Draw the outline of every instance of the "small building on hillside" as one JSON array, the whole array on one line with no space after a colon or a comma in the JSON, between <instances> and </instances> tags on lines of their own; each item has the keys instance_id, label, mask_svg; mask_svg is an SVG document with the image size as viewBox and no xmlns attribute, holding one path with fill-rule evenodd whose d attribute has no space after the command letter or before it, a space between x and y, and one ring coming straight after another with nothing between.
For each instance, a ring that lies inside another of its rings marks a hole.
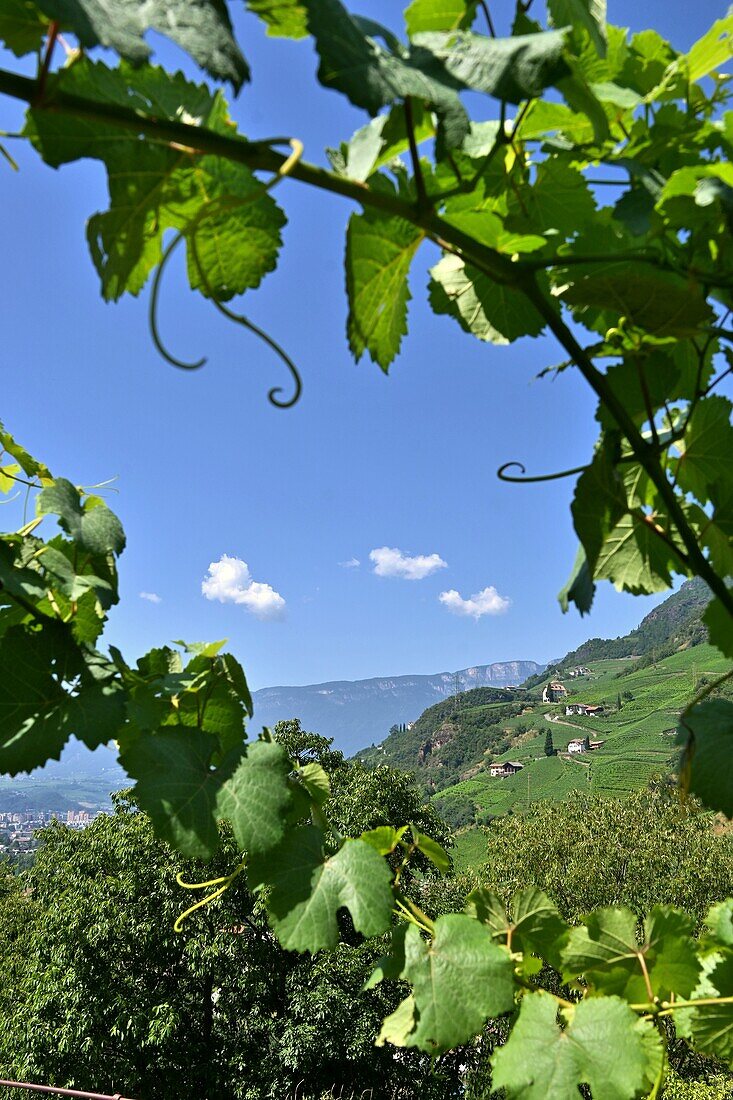
<instances>
[{"instance_id":1,"label":"small building on hillside","mask_svg":"<svg viewBox=\"0 0 733 1100\"><path fill-rule=\"evenodd\" d=\"M594 717L600 717L604 712L604 707L601 705L588 705L580 703L568 703L565 708L565 712L566 716L573 715L578 715Z\"/></svg>"},{"instance_id":2,"label":"small building on hillside","mask_svg":"<svg viewBox=\"0 0 733 1100\"><path fill-rule=\"evenodd\" d=\"M569 677L574 678L591 675L591 671L588 667L584 666L578 666L569 671Z\"/></svg>"},{"instance_id":3,"label":"small building on hillside","mask_svg":"<svg viewBox=\"0 0 733 1100\"><path fill-rule=\"evenodd\" d=\"M490 765L489 770L490 776L504 778L515 774L524 767L520 762L505 761L507 762L497 762Z\"/></svg>"},{"instance_id":4,"label":"small building on hillside","mask_svg":"<svg viewBox=\"0 0 733 1100\"><path fill-rule=\"evenodd\" d=\"M567 752L572 754L577 753L584 753L588 751L593 751L601 747L605 741L591 741L585 738L579 738L569 741L567 748Z\"/></svg>"},{"instance_id":5,"label":"small building on hillside","mask_svg":"<svg viewBox=\"0 0 733 1100\"><path fill-rule=\"evenodd\" d=\"M547 684L543 691L542 700L545 703L554 703L564 701L568 694L566 689L562 683L556 680L554 680Z\"/></svg>"}]
</instances>

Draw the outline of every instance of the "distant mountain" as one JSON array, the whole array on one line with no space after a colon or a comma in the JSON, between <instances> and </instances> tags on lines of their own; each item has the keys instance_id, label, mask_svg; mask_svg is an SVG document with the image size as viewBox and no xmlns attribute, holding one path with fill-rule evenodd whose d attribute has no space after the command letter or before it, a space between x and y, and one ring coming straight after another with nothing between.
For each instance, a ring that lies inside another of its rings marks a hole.
<instances>
[{"instance_id":1,"label":"distant mountain","mask_svg":"<svg viewBox=\"0 0 733 1100\"><path fill-rule=\"evenodd\" d=\"M547 663L548 670L567 669L596 660L614 659L634 656L641 658L637 668L661 659L681 649L707 641L707 632L701 617L711 597L710 591L702 580L696 577L684 583L677 592L666 599L645 616L639 626L626 635L612 639L591 638L561 658ZM535 686L544 677L533 676L521 686L529 688Z\"/></svg>"},{"instance_id":2,"label":"distant mountain","mask_svg":"<svg viewBox=\"0 0 733 1100\"><path fill-rule=\"evenodd\" d=\"M433 675L382 677L353 681L337 681L298 687L275 687L261 689L253 693L255 726L271 726L280 720L298 717L305 728L333 738L337 747L349 755L365 746L383 740L392 726L412 722L429 706L454 694L481 687L502 688L516 685L543 670L543 666L533 661L510 661L472 667L453 673L445 672Z\"/></svg>"},{"instance_id":3,"label":"distant mountain","mask_svg":"<svg viewBox=\"0 0 733 1100\"><path fill-rule=\"evenodd\" d=\"M110 792L129 786L131 782L117 761L117 753L112 747L101 746L92 752L73 737L64 749L60 761L51 761L29 775L0 776L0 811L24 812L32 810L105 809L111 807Z\"/></svg>"}]
</instances>

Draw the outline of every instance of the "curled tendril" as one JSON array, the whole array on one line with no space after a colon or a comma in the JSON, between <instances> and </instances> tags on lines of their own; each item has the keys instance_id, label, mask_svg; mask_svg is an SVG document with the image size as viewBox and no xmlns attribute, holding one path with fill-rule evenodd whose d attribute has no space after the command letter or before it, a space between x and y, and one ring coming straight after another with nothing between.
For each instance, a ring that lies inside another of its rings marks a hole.
<instances>
[{"instance_id":1,"label":"curled tendril","mask_svg":"<svg viewBox=\"0 0 733 1100\"><path fill-rule=\"evenodd\" d=\"M522 475L526 475L526 468L521 462L515 461L504 463L497 471L497 476L500 480L513 483L526 484L560 479L584 472L589 467L581 466L550 474L533 476L517 476L509 475L505 472L512 467L520 469Z\"/></svg>"},{"instance_id":2,"label":"curled tendril","mask_svg":"<svg viewBox=\"0 0 733 1100\"><path fill-rule=\"evenodd\" d=\"M181 932L185 920L195 911L210 904L223 894L240 873L245 869L246 861L243 861L228 875L198 883L191 883L184 881L180 872L176 876L176 880L179 886L189 890L207 889L213 886L217 888L199 900L179 915L173 926L175 932Z\"/></svg>"},{"instance_id":3,"label":"curled tendril","mask_svg":"<svg viewBox=\"0 0 733 1100\"><path fill-rule=\"evenodd\" d=\"M291 397L286 400L279 399L278 395L284 392L282 387L272 387L268 393L268 398L272 404L279 408L290 408L296 404L302 392L302 382L300 374L295 364L282 347L271 336L245 316L234 311L217 298L200 261L196 239L196 230L194 226L187 238L199 277L214 307L225 317L250 331L269 346L284 363L290 372L294 382L294 391Z\"/></svg>"},{"instance_id":4,"label":"curled tendril","mask_svg":"<svg viewBox=\"0 0 733 1100\"><path fill-rule=\"evenodd\" d=\"M178 233L164 251L154 277L150 299L149 324L154 345L165 360L179 369L194 370L206 365L207 356L191 363L181 360L168 351L161 339L158 324L158 314L160 287L164 271L173 252L184 237L189 245L201 284L216 309L224 316L247 329L268 345L283 362L291 374L294 384L294 392L290 398L283 400L277 396L284 392L282 386L273 387L268 393L268 400L278 408L290 408L296 404L302 392L302 381L299 371L292 360L278 342L245 316L234 312L219 299L209 281L199 257L196 238L197 229L204 220L223 210L237 208L260 198L288 176L303 154L303 145L298 139L271 139L268 144L290 144L291 152L274 175L259 188L241 199L212 200L185 230Z\"/></svg>"},{"instance_id":5,"label":"curled tendril","mask_svg":"<svg viewBox=\"0 0 733 1100\"><path fill-rule=\"evenodd\" d=\"M186 362L177 358L167 350L160 337L157 319L160 287L164 271L171 256L183 238L183 233L179 232L165 249L154 277L150 299L149 318L149 324L152 340L157 350L166 361L177 368L185 370L194 370L204 366L207 361L206 356L195 362Z\"/></svg>"}]
</instances>

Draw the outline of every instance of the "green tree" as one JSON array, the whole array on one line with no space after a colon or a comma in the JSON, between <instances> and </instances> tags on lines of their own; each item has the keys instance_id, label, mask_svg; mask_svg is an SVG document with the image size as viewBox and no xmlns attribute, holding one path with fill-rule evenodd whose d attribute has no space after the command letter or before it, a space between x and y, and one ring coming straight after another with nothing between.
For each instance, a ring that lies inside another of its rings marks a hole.
<instances>
[{"instance_id":1,"label":"green tree","mask_svg":"<svg viewBox=\"0 0 733 1100\"><path fill-rule=\"evenodd\" d=\"M178 1098L185 1080L187 1093L212 1100L280 1100L300 1082L299 1097L316 1100L335 1088L408 1098L417 1087L423 1096L439 1099L458 1088L458 1061L446 1058L432 1073L430 1059L415 1052L395 1061L388 1048L374 1049L374 1036L384 1015L396 1006L398 994L386 985L362 996L361 990L384 946L349 935L339 951L320 955L316 961L283 950L267 927L264 911L239 877L220 899L189 916L178 933L173 927L187 900L176 881L176 874L193 883L226 872L237 852L231 833L223 835L221 853L211 864L185 860L154 836L149 819L122 795L112 815L102 815L83 831L56 824L45 830L32 871L0 879L0 1060L4 1076L157 1100ZM376 824L383 816L382 800L374 807L360 806L367 823Z\"/></svg>"},{"instance_id":2,"label":"green tree","mask_svg":"<svg viewBox=\"0 0 733 1100\"><path fill-rule=\"evenodd\" d=\"M545 735L544 752L546 756L555 756L555 750L553 742L553 737L552 730L547 726Z\"/></svg>"},{"instance_id":3,"label":"green tree","mask_svg":"<svg viewBox=\"0 0 733 1100\"><path fill-rule=\"evenodd\" d=\"M590 798L574 794L561 803L534 803L526 814L495 818L484 831L486 842L485 862L478 871L479 879L507 900L518 890L532 883L555 899L563 915L572 921L601 906L625 905L641 916L660 900L683 909L700 924L711 903L728 896L733 868L733 839L728 832L716 833L711 817L692 801L682 806L675 792L662 784L637 792L622 800ZM430 886L431 897L437 892Z\"/></svg>"}]
</instances>

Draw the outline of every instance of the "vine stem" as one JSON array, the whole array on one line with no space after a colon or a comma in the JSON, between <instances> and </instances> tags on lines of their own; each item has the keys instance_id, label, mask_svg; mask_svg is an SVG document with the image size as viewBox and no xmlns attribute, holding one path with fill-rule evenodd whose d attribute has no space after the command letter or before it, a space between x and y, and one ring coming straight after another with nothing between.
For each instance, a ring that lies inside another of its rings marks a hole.
<instances>
[{"instance_id":1,"label":"vine stem","mask_svg":"<svg viewBox=\"0 0 733 1100\"><path fill-rule=\"evenodd\" d=\"M151 117L133 109L115 104L94 101L54 88L36 108L104 122L195 153L216 155L251 168L280 174L289 158L270 147L285 138L251 142L218 134L201 127L181 122ZM430 211L421 211L414 205L390 193L372 190L367 184L342 177L300 159L288 172L290 178L349 199L363 206L370 207L398 216L424 229L433 240L439 237L479 266L495 281L504 285L515 285L519 275L518 267L510 259L446 222ZM36 81L0 68L0 92L33 105L37 87Z\"/></svg>"},{"instance_id":2,"label":"vine stem","mask_svg":"<svg viewBox=\"0 0 733 1100\"><path fill-rule=\"evenodd\" d=\"M678 531L686 550L690 564L705 581L733 618L733 594L705 557L686 518L672 486L657 459L654 449L647 444L625 407L562 318L549 303L535 281L531 279L524 282L521 288L546 322L550 330L573 359L585 379L615 419L632 448L639 462L657 489Z\"/></svg>"},{"instance_id":3,"label":"vine stem","mask_svg":"<svg viewBox=\"0 0 733 1100\"><path fill-rule=\"evenodd\" d=\"M404 112L410 155L415 181L419 208L426 209L430 208L430 201L425 186L415 135L412 105L412 97L406 96L404 103Z\"/></svg>"},{"instance_id":4,"label":"vine stem","mask_svg":"<svg viewBox=\"0 0 733 1100\"><path fill-rule=\"evenodd\" d=\"M60 28L58 21L54 20L49 25L47 43L45 52L41 66L36 87L36 101L38 104L42 103L45 93L46 84L49 72L55 46Z\"/></svg>"}]
</instances>

